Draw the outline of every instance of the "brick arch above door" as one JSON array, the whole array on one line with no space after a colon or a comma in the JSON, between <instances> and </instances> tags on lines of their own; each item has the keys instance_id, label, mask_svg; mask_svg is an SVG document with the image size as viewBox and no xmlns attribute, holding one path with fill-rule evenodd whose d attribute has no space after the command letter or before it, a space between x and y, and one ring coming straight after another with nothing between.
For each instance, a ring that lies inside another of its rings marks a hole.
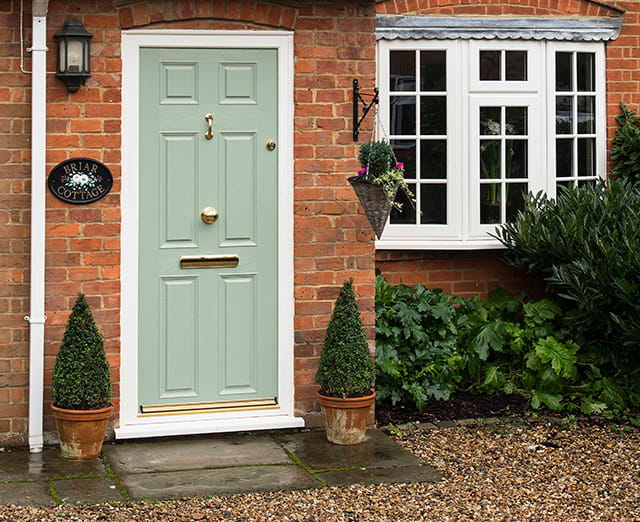
<instances>
[{"instance_id":1,"label":"brick arch above door","mask_svg":"<svg viewBox=\"0 0 640 522\"><path fill-rule=\"evenodd\" d=\"M239 2L235 0L222 0L215 2L199 2L195 0L168 1L163 0L114 0L122 29L130 29L136 27L142 27L152 24L201 19L215 19L238 22L245 22L272 28L291 29L295 27L298 14L298 8L259 1L249 2Z\"/></svg>"}]
</instances>

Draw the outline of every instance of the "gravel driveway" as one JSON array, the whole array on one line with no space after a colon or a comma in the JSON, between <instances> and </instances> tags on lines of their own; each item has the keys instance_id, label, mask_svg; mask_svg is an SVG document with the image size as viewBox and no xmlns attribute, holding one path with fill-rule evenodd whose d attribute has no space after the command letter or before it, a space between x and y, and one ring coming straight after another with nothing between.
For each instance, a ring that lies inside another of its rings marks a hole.
<instances>
[{"instance_id":1,"label":"gravel driveway","mask_svg":"<svg viewBox=\"0 0 640 522\"><path fill-rule=\"evenodd\" d=\"M0 521L85 520L147 521L231 520L370 521L427 520L431 521L492 520L541 520L585 522L589 520L640 521L640 429L603 424L583 423L578 427L557 423L483 425L479 422L466 427L424 429L408 428L395 437L398 442L441 472L445 478L439 483L381 485L296 491L145 503L87 506L61 506L51 509L0 506Z\"/></svg>"}]
</instances>

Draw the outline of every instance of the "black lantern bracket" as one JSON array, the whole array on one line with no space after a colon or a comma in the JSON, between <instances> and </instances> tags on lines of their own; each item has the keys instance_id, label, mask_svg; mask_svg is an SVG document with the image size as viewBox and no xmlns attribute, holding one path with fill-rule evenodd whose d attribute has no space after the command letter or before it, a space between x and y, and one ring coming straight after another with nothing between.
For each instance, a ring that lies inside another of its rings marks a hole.
<instances>
[{"instance_id":1,"label":"black lantern bracket","mask_svg":"<svg viewBox=\"0 0 640 522\"><path fill-rule=\"evenodd\" d=\"M353 79L353 141L357 142L359 138L359 130L363 121L373 106L379 104L379 92L377 87L373 89L373 94L369 93L361 93L358 79ZM368 102L362 97L369 97L372 99ZM362 107L362 114L360 111Z\"/></svg>"}]
</instances>

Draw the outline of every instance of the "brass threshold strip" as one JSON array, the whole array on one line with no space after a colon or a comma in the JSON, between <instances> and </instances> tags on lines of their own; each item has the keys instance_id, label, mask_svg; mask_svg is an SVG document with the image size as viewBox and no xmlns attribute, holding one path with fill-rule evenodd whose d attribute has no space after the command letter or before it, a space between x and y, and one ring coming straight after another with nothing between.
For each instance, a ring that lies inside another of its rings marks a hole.
<instances>
[{"instance_id":1,"label":"brass threshold strip","mask_svg":"<svg viewBox=\"0 0 640 522\"><path fill-rule=\"evenodd\" d=\"M271 409L277 407L277 401L275 397L272 398L256 399L250 399L230 401L167 404L145 405L140 405L140 411L142 415L167 415L176 414L233 411L263 409Z\"/></svg>"},{"instance_id":2,"label":"brass threshold strip","mask_svg":"<svg viewBox=\"0 0 640 522\"><path fill-rule=\"evenodd\" d=\"M184 269L193 268L213 268L236 267L239 263L239 255L202 255L200 256L183 256L179 258L180 268Z\"/></svg>"}]
</instances>

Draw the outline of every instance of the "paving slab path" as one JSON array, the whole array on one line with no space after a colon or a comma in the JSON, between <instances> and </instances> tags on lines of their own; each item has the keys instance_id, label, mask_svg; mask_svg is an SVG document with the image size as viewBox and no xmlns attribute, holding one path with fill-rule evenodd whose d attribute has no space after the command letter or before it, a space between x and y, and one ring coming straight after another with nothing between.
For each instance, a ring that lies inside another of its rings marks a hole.
<instances>
[{"instance_id":1,"label":"paving slab path","mask_svg":"<svg viewBox=\"0 0 640 522\"><path fill-rule=\"evenodd\" d=\"M316 488L360 484L435 482L441 479L441 475L378 430L369 430L365 442L355 446L339 446L328 443L322 431L283 431L269 433L196 436L110 443L105 443L102 458L89 461L70 461L62 458L57 447L48 447L40 454L31 454L25 449L10 450L0 453L0 503L29 506L53 506L57 504L93 504L107 502L163 499Z\"/></svg>"}]
</instances>

